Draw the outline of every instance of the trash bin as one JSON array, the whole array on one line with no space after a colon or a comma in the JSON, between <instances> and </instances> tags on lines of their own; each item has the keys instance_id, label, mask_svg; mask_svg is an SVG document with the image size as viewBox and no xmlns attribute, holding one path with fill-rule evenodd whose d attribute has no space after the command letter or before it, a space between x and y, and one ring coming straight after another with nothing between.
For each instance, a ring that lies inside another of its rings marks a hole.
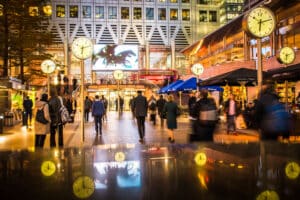
<instances>
[{"instance_id":1,"label":"trash bin","mask_svg":"<svg viewBox=\"0 0 300 200\"><path fill-rule=\"evenodd\" d=\"M13 117L14 119L13 113L9 112L6 112L4 116L4 126L13 126Z\"/></svg>"},{"instance_id":2,"label":"trash bin","mask_svg":"<svg viewBox=\"0 0 300 200\"><path fill-rule=\"evenodd\" d=\"M27 120L28 122L27 117L27 116L25 111L23 111L22 114L22 118L23 126L27 126Z\"/></svg>"},{"instance_id":3,"label":"trash bin","mask_svg":"<svg viewBox=\"0 0 300 200\"><path fill-rule=\"evenodd\" d=\"M2 114L0 114L0 134L3 134L3 125L4 115Z\"/></svg>"}]
</instances>

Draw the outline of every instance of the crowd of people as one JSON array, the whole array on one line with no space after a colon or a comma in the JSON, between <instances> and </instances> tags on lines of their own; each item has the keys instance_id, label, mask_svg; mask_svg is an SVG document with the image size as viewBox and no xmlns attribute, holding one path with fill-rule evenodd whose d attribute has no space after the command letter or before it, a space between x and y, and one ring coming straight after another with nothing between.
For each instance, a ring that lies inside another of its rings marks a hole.
<instances>
[{"instance_id":1,"label":"crowd of people","mask_svg":"<svg viewBox=\"0 0 300 200\"><path fill-rule=\"evenodd\" d=\"M199 141L213 141L213 136L216 128L220 120L220 113L226 114L226 128L227 134L237 135L237 117L242 115L247 127L260 130L262 140L276 140L280 135L284 138L288 138L291 132L293 125L290 114L279 100L272 84L265 84L262 89L256 100L247 104L243 111L232 93L228 99L222 103L223 111L218 108L214 98L210 97L208 90L202 90L190 93L188 101L188 111L191 127L191 131L189 139L190 142ZM164 96L160 94L157 100L153 94L148 100L142 93L142 91L137 91L137 96L130 99L129 106L133 117L137 123L137 131L139 135L139 143L145 143L145 121L148 114L149 120L154 127L158 121L162 128L167 127L168 139L170 143L175 143L174 131L178 126L177 119L181 112L179 106L174 100L174 96L170 94ZM35 105L36 112L41 109L44 114L44 119L47 123L41 122L41 120L35 120L35 147L43 147L46 136L50 132L50 147L56 147L56 135L58 135L58 147L64 147L63 135L64 123L62 122L61 109L64 105L68 111L70 118L69 122L74 122L74 116L76 112L77 102L70 96L63 97L58 95L56 88L51 88L49 98L47 94L42 94L40 99L37 100ZM96 136L102 134L102 125L103 121L107 121L108 100L103 96L96 95L93 100L86 96L84 103L85 122L89 122L90 112L93 117ZM31 124L33 113L33 101L27 96L23 102L24 110L27 116L28 124ZM122 113L124 101L121 97L116 104L119 106ZM300 93L297 98L300 106Z\"/></svg>"}]
</instances>

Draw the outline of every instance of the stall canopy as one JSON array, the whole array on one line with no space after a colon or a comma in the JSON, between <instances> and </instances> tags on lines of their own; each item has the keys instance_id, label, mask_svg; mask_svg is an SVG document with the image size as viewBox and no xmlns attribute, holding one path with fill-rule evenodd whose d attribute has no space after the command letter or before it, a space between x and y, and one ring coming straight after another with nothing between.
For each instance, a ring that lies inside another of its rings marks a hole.
<instances>
[{"instance_id":1,"label":"stall canopy","mask_svg":"<svg viewBox=\"0 0 300 200\"><path fill-rule=\"evenodd\" d=\"M216 91L223 92L224 90L222 87L218 86L200 86L199 89L203 89L207 90L211 92Z\"/></svg>"},{"instance_id":2,"label":"stall canopy","mask_svg":"<svg viewBox=\"0 0 300 200\"><path fill-rule=\"evenodd\" d=\"M267 73L266 78L275 81L286 81L284 80L291 81L296 81L300 80L300 64L294 64L296 65L291 65L286 67L278 68L273 70L269 70Z\"/></svg>"},{"instance_id":3,"label":"stall canopy","mask_svg":"<svg viewBox=\"0 0 300 200\"><path fill-rule=\"evenodd\" d=\"M178 80L160 89L158 92L160 94L169 92L168 89L173 87L177 85L178 84L182 83L184 81L182 80Z\"/></svg>"},{"instance_id":4,"label":"stall canopy","mask_svg":"<svg viewBox=\"0 0 300 200\"><path fill-rule=\"evenodd\" d=\"M189 91L196 90L197 88L197 79L196 77L192 77L192 78L185 80L185 81L170 88L169 89L168 91L170 92L185 91Z\"/></svg>"},{"instance_id":5,"label":"stall canopy","mask_svg":"<svg viewBox=\"0 0 300 200\"><path fill-rule=\"evenodd\" d=\"M244 68L240 68L217 76L204 80L200 82L200 87L203 86L213 86L211 85L218 86L223 86L227 85L232 86L239 86L245 84L245 86L255 86L257 83L257 70L255 69ZM263 72L263 78L266 74L266 72Z\"/></svg>"}]
</instances>

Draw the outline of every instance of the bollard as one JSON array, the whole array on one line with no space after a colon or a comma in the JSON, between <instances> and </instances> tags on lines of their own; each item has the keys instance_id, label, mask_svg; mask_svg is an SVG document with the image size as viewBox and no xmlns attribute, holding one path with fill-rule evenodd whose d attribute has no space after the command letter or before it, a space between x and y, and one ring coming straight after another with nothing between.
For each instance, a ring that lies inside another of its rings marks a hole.
<instances>
[{"instance_id":1,"label":"bollard","mask_svg":"<svg viewBox=\"0 0 300 200\"><path fill-rule=\"evenodd\" d=\"M2 113L0 116L0 134L3 134L3 127L4 117Z\"/></svg>"},{"instance_id":2,"label":"bollard","mask_svg":"<svg viewBox=\"0 0 300 200\"><path fill-rule=\"evenodd\" d=\"M22 118L23 126L27 126L27 120L28 122L27 118L26 111L23 111L22 114Z\"/></svg>"}]
</instances>

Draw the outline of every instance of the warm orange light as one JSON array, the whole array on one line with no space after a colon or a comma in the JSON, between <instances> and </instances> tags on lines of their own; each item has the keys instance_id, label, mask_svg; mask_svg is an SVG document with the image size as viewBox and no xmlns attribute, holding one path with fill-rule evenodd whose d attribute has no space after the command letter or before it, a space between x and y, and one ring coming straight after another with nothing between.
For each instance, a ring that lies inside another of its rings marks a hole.
<instances>
[{"instance_id":1,"label":"warm orange light","mask_svg":"<svg viewBox=\"0 0 300 200\"><path fill-rule=\"evenodd\" d=\"M50 16L52 15L52 6L50 5L45 5L47 6L43 6L43 11L45 15Z\"/></svg>"}]
</instances>

